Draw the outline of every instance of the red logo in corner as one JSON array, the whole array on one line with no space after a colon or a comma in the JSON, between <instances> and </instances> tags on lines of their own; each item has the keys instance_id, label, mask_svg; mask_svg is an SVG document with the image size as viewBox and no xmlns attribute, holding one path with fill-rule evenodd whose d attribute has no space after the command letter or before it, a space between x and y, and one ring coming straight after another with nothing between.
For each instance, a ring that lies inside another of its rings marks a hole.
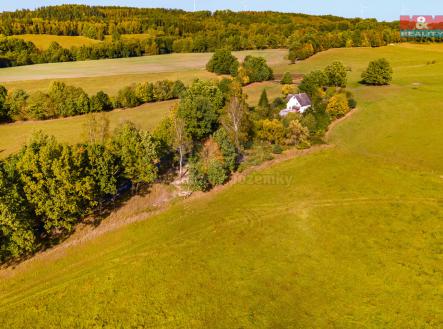
<instances>
[{"instance_id":1,"label":"red logo in corner","mask_svg":"<svg viewBox=\"0 0 443 329\"><path fill-rule=\"evenodd\" d=\"M400 29L404 31L423 30L443 30L443 16L422 15L418 16L401 16L400 21Z\"/></svg>"}]
</instances>

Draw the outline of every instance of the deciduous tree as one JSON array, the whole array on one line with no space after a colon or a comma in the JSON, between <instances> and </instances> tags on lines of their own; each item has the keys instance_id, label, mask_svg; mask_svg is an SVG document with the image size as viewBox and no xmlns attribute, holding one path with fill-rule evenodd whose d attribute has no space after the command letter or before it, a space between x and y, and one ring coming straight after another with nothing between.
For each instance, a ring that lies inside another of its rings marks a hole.
<instances>
[{"instance_id":1,"label":"deciduous tree","mask_svg":"<svg viewBox=\"0 0 443 329\"><path fill-rule=\"evenodd\" d=\"M326 67L324 72L327 78L327 82L328 86L342 87L346 87L347 81L347 70L343 63L336 61Z\"/></svg>"},{"instance_id":2,"label":"deciduous tree","mask_svg":"<svg viewBox=\"0 0 443 329\"><path fill-rule=\"evenodd\" d=\"M332 97L331 97L328 103L326 108L326 112L334 119L335 118L339 118L343 116L347 113L348 113L350 109L348 104L348 100L344 94L338 94Z\"/></svg>"},{"instance_id":3,"label":"deciduous tree","mask_svg":"<svg viewBox=\"0 0 443 329\"><path fill-rule=\"evenodd\" d=\"M218 128L218 121L221 110L224 105L224 97L218 86L211 82L207 81L197 80L188 88L180 103L178 110L178 115L184 119L186 131L192 139L194 141L200 141L206 137L207 137Z\"/></svg>"},{"instance_id":4,"label":"deciduous tree","mask_svg":"<svg viewBox=\"0 0 443 329\"><path fill-rule=\"evenodd\" d=\"M231 138L238 152L240 152L242 147L242 142L244 142L247 135L247 131L246 130L248 126L248 113L249 109L246 103L246 98L242 91L241 84L234 82L231 86L231 91L229 95L229 99L223 111L223 114L221 118L222 123L228 134Z\"/></svg>"},{"instance_id":5,"label":"deciduous tree","mask_svg":"<svg viewBox=\"0 0 443 329\"><path fill-rule=\"evenodd\" d=\"M236 57L232 55L230 51L226 49L217 49L206 66L208 71L213 72L219 74L230 74L235 76L238 70L239 63Z\"/></svg>"},{"instance_id":6,"label":"deciduous tree","mask_svg":"<svg viewBox=\"0 0 443 329\"><path fill-rule=\"evenodd\" d=\"M386 59L383 58L370 62L368 67L362 74L362 82L369 85L388 85L392 80L393 70L390 64Z\"/></svg>"},{"instance_id":7,"label":"deciduous tree","mask_svg":"<svg viewBox=\"0 0 443 329\"><path fill-rule=\"evenodd\" d=\"M158 172L157 165L159 161L158 154L158 144L150 134L149 132L137 129L134 124L127 122L117 129L113 137L112 144L113 152L118 155L121 160L124 172L123 173L125 177L129 179L135 184L136 190L139 183L152 183L156 180Z\"/></svg>"}]
</instances>

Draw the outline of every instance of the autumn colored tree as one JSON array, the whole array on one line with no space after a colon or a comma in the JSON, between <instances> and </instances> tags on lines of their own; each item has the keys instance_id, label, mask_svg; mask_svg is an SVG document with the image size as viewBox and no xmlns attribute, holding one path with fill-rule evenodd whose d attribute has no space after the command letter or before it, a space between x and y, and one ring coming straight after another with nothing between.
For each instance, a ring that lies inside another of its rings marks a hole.
<instances>
[{"instance_id":1,"label":"autumn colored tree","mask_svg":"<svg viewBox=\"0 0 443 329\"><path fill-rule=\"evenodd\" d=\"M229 94L229 98L222 113L221 120L223 126L233 142L238 152L240 152L242 143L246 140L249 116L249 109L246 103L246 97L243 93L241 85L234 81L231 86L231 90Z\"/></svg>"},{"instance_id":2,"label":"autumn colored tree","mask_svg":"<svg viewBox=\"0 0 443 329\"><path fill-rule=\"evenodd\" d=\"M269 120L271 119L265 119L257 122L256 133L257 137L263 141L267 141L273 144L279 144L283 142L285 137L285 129L283 125L279 120L275 119Z\"/></svg>"},{"instance_id":3,"label":"autumn colored tree","mask_svg":"<svg viewBox=\"0 0 443 329\"><path fill-rule=\"evenodd\" d=\"M349 104L348 106L348 101L345 94L338 94L332 97L331 97L328 103L326 108L326 112L330 115L330 117L334 119L339 118L343 116L350 111Z\"/></svg>"},{"instance_id":4,"label":"autumn colored tree","mask_svg":"<svg viewBox=\"0 0 443 329\"><path fill-rule=\"evenodd\" d=\"M180 115L178 111L178 107L174 107L171 113L172 143L179 156L179 177L181 178L183 175L183 167L186 154L191 150L192 146L192 140L188 134L186 130L186 123L184 119Z\"/></svg>"}]
</instances>

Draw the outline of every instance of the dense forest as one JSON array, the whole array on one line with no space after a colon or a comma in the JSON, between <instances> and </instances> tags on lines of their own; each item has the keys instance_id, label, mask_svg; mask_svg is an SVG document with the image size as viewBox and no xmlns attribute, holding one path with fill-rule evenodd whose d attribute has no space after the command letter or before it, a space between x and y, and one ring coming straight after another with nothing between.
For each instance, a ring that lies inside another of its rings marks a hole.
<instances>
[{"instance_id":1,"label":"dense forest","mask_svg":"<svg viewBox=\"0 0 443 329\"><path fill-rule=\"evenodd\" d=\"M293 60L306 58L314 53L331 48L369 46L380 46L400 41L398 23L378 22L374 19L348 19L332 16L313 16L301 14L270 12L254 12L210 11L188 12L180 10L130 8L122 7L92 7L81 5L64 5L45 7L34 10L24 10L0 13L0 34L7 36L26 34L46 34L70 36L83 36L104 41L106 35L112 36L112 41L106 41L100 44L69 49L61 49L56 43L48 51L40 51L31 43L9 38L1 38L0 43L0 66L23 65L37 63L107 58L113 58L181 52L207 52L222 48L234 50L277 48L285 47L292 50L289 57ZM147 34L144 40L122 40L121 34Z\"/></svg>"}]
</instances>

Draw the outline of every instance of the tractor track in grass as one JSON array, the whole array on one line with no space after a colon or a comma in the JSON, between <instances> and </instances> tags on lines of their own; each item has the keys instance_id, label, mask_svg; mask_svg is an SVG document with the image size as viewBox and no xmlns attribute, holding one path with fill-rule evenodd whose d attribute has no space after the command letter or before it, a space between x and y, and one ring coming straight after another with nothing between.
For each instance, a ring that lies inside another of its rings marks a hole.
<instances>
[{"instance_id":1,"label":"tractor track in grass","mask_svg":"<svg viewBox=\"0 0 443 329\"><path fill-rule=\"evenodd\" d=\"M130 265L141 259L147 260L151 257L166 257L174 253L177 249L188 248L201 242L201 238L207 237L209 233L224 229L241 229L245 226L249 227L254 220L262 220L252 216L245 216L246 218L216 220L209 226L176 235L167 241L153 248L149 246L152 241L148 240L133 244L129 247L123 247L105 250L94 257L71 264L63 270L70 274L63 276L63 282L58 282L59 274L53 276L37 282L33 281L32 286L24 287L20 284L20 288L5 295L0 295L0 309L5 307L12 308L29 299L50 293L59 291L65 287L90 276L89 270L83 265L101 260L100 266L94 273L107 273L117 266L124 264ZM385 204L438 204L443 203L443 198L391 198L369 197L353 198L321 199L314 200L306 199L282 206L277 206L277 210L284 210L301 215L298 219L303 220L300 211L304 209L310 210L323 207L351 206L362 203ZM271 219L276 210L276 204L265 204L260 207L259 211L264 218ZM237 209L232 212L237 213L242 210Z\"/></svg>"}]
</instances>

